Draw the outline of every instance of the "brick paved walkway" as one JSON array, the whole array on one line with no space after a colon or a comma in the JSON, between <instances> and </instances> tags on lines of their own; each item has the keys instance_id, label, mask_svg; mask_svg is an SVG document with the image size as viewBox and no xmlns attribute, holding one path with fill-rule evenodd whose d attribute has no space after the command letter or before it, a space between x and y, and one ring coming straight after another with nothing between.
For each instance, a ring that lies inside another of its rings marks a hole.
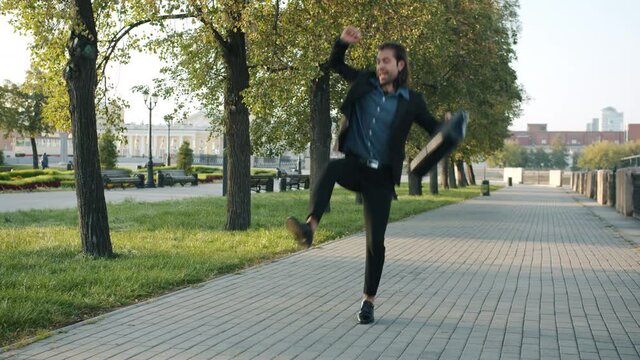
<instances>
[{"instance_id":1,"label":"brick paved walkway","mask_svg":"<svg viewBox=\"0 0 640 360\"><path fill-rule=\"evenodd\" d=\"M61 333L14 352L0 354L11 359L165 358L276 359L519 359L640 359L640 251L603 217L595 214L588 200L560 189L520 186L503 190L389 225L387 236L387 261L376 306L377 323L371 327L354 324L363 280L363 233L265 265L219 279L64 329Z\"/></svg>"}]
</instances>

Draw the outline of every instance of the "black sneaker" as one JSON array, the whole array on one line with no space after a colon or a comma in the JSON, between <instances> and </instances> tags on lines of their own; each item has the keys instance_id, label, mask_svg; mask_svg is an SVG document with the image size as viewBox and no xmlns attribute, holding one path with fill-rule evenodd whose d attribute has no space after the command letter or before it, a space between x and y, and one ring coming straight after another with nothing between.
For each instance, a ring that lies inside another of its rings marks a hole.
<instances>
[{"instance_id":1,"label":"black sneaker","mask_svg":"<svg viewBox=\"0 0 640 360\"><path fill-rule=\"evenodd\" d=\"M302 223L294 217L289 217L286 222L289 232L292 233L295 239L299 245L307 248L311 247L313 239L313 232L310 227L307 223Z\"/></svg>"},{"instance_id":2,"label":"black sneaker","mask_svg":"<svg viewBox=\"0 0 640 360\"><path fill-rule=\"evenodd\" d=\"M361 308L357 315L357 319L360 324L369 324L374 322L374 304L371 302L367 300L363 300L361 306Z\"/></svg>"}]
</instances>

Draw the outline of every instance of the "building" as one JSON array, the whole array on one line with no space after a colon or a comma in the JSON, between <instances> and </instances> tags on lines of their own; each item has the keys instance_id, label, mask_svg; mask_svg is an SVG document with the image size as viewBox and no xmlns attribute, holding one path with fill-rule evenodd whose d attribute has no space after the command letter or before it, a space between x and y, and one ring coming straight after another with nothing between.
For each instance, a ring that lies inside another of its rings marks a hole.
<instances>
[{"instance_id":1,"label":"building","mask_svg":"<svg viewBox=\"0 0 640 360\"><path fill-rule=\"evenodd\" d=\"M162 124L153 124L152 129L152 155L154 159L165 161L167 157L167 152L170 152L173 158L181 145L185 141L189 142L191 148L194 152L194 156L205 155L221 155L223 146L222 137L218 134L211 134L211 125L209 120L205 116L204 112L200 111L192 115L182 122L174 124L169 127L166 123ZM118 144L118 152L120 156L128 158L143 157L148 157L149 141L149 124L124 124L127 130L121 137L126 140Z\"/></svg>"},{"instance_id":2,"label":"building","mask_svg":"<svg viewBox=\"0 0 640 360\"><path fill-rule=\"evenodd\" d=\"M602 131L624 131L624 115L622 112L618 112L615 108L611 107L607 107L602 109L602 113L599 130Z\"/></svg>"},{"instance_id":3,"label":"building","mask_svg":"<svg viewBox=\"0 0 640 360\"><path fill-rule=\"evenodd\" d=\"M210 136L210 123L202 111L189 116L185 121L172 125L169 129L166 123L162 124L153 124L152 131L152 146L153 158L157 161L165 161L169 150L174 158L183 141L188 141L196 156L201 155L220 155L222 151L222 136ZM125 124L126 131L120 137L126 140L117 144L119 156L126 158L148 158L149 141L148 143L149 124ZM39 155L46 152L49 156L51 165L60 162L66 163L73 155L73 149L69 133L61 132L57 134L45 134L36 138L36 143ZM33 154L30 139L12 134L6 140L0 135L0 148L5 153L5 157L13 163L31 163ZM98 121L98 132L102 133L106 127L104 122ZM170 129L170 142L167 141Z\"/></svg>"},{"instance_id":4,"label":"building","mask_svg":"<svg viewBox=\"0 0 640 360\"><path fill-rule=\"evenodd\" d=\"M526 131L512 131L509 140L517 144L526 148L533 148L542 147L549 151L554 140L558 139L567 146L568 150L576 150L578 151L587 146L602 141L608 141L621 144L625 142L625 131L592 131L588 132L576 131L547 131L547 124L528 124Z\"/></svg>"},{"instance_id":5,"label":"building","mask_svg":"<svg viewBox=\"0 0 640 360\"><path fill-rule=\"evenodd\" d=\"M628 124L627 127L627 140L628 142L640 140L640 124Z\"/></svg>"},{"instance_id":6,"label":"building","mask_svg":"<svg viewBox=\"0 0 640 360\"><path fill-rule=\"evenodd\" d=\"M14 151L16 134L15 133L11 133L7 134L0 132L0 149L5 155L9 153L13 153Z\"/></svg>"},{"instance_id":7,"label":"building","mask_svg":"<svg viewBox=\"0 0 640 360\"><path fill-rule=\"evenodd\" d=\"M599 131L599 118L593 118L591 122L589 123L587 123L587 127L586 131L589 132L593 131L595 132Z\"/></svg>"},{"instance_id":8,"label":"building","mask_svg":"<svg viewBox=\"0 0 640 360\"><path fill-rule=\"evenodd\" d=\"M527 131L512 131L510 137L507 141L513 142L527 149L535 149L540 147L549 152L554 141L561 141L566 147L569 153L570 159L570 164L573 164L573 154L582 152L585 147L598 142L605 141L621 144L626 143L626 131L547 131L547 124L527 124ZM638 133L636 138L629 136L629 141L636 139L640 139L640 124L632 124L639 126L633 130Z\"/></svg>"}]
</instances>

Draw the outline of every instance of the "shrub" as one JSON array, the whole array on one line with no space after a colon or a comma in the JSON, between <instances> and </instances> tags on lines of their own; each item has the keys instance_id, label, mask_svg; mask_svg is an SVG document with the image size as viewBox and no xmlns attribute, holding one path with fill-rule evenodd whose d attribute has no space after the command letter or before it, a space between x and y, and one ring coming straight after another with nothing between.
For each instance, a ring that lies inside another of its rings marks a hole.
<instances>
[{"instance_id":1,"label":"shrub","mask_svg":"<svg viewBox=\"0 0 640 360\"><path fill-rule=\"evenodd\" d=\"M276 171L275 170L261 169L252 169L251 171L252 175L271 175L275 176L276 175Z\"/></svg>"},{"instance_id":2,"label":"shrub","mask_svg":"<svg viewBox=\"0 0 640 360\"><path fill-rule=\"evenodd\" d=\"M4 180L0 180L0 190L23 190L27 189L29 190L34 189L40 187L60 187L61 180L66 178L62 176L48 175L41 175L23 179L19 179L6 181Z\"/></svg>"},{"instance_id":3,"label":"shrub","mask_svg":"<svg viewBox=\"0 0 640 360\"><path fill-rule=\"evenodd\" d=\"M64 180L60 182L60 186L63 188L75 188L75 181L73 180Z\"/></svg>"},{"instance_id":4,"label":"shrub","mask_svg":"<svg viewBox=\"0 0 640 360\"><path fill-rule=\"evenodd\" d=\"M115 142L115 137L112 132L108 131L100 136L99 143L99 154L100 164L103 169L114 169L117 163L117 148Z\"/></svg>"},{"instance_id":5,"label":"shrub","mask_svg":"<svg viewBox=\"0 0 640 360\"><path fill-rule=\"evenodd\" d=\"M191 173L191 167L193 163L193 151L190 147L189 141L184 141L180 147L178 152L177 157L176 165L178 169L183 169L187 173Z\"/></svg>"},{"instance_id":6,"label":"shrub","mask_svg":"<svg viewBox=\"0 0 640 360\"><path fill-rule=\"evenodd\" d=\"M31 169L27 170L16 170L12 171L9 173L11 178L27 178L44 175L45 171L44 170L36 169Z\"/></svg>"},{"instance_id":7,"label":"shrub","mask_svg":"<svg viewBox=\"0 0 640 360\"><path fill-rule=\"evenodd\" d=\"M201 174L222 174L223 170L219 167L196 165L197 166L192 166L192 171Z\"/></svg>"}]
</instances>

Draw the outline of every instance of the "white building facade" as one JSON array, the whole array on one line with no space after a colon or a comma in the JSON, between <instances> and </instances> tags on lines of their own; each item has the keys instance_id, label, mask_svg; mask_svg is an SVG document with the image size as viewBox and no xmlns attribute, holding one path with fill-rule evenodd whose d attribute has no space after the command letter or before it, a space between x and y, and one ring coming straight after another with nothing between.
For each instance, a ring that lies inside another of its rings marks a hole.
<instances>
[{"instance_id":1,"label":"white building facade","mask_svg":"<svg viewBox=\"0 0 640 360\"><path fill-rule=\"evenodd\" d=\"M602 109L602 113L599 131L624 131L624 116L623 112L618 112L615 108L611 107L607 107Z\"/></svg>"},{"instance_id":2,"label":"white building facade","mask_svg":"<svg viewBox=\"0 0 640 360\"><path fill-rule=\"evenodd\" d=\"M192 148L195 156L202 155L221 155L223 146L222 137L220 134L210 134L211 127L209 122L202 112L198 112L188 118L183 122L175 124L169 127L167 124L154 124L152 128L151 135L152 155L154 159L159 160L166 161L168 152L174 158L183 142L189 142L191 150ZM149 124L125 124L127 130L122 136L126 141L118 144L118 152L120 156L129 158L140 157L148 157L149 151Z\"/></svg>"}]
</instances>

